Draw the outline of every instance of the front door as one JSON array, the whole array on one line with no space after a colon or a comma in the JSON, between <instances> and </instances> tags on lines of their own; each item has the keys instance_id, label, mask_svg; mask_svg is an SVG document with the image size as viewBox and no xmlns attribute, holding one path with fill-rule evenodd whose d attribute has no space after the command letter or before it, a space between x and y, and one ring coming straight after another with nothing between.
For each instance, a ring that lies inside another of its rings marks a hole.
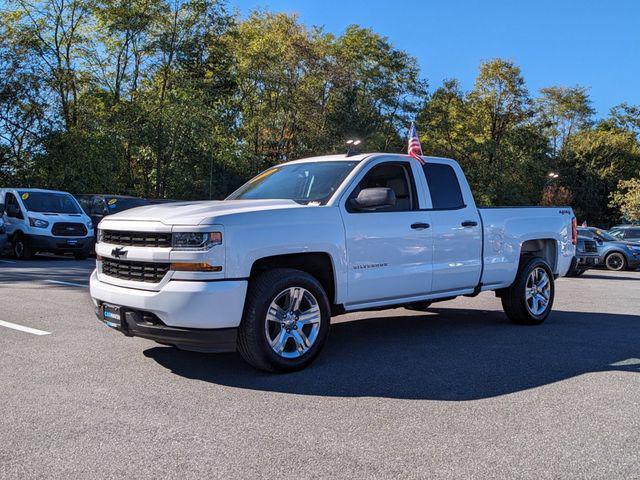
<instances>
[{"instance_id":1,"label":"front door","mask_svg":"<svg viewBox=\"0 0 640 480\"><path fill-rule=\"evenodd\" d=\"M431 219L430 212L420 211L412 166L409 161L382 162L373 163L352 191L345 204L341 206L346 235L346 243L348 263L348 305L360 304L375 300L382 301L427 294L431 290L432 235L430 227ZM357 211L349 207L350 199L355 198L360 190L375 187L385 187L394 190L397 204L392 208L373 209L369 211Z\"/></svg>"}]
</instances>

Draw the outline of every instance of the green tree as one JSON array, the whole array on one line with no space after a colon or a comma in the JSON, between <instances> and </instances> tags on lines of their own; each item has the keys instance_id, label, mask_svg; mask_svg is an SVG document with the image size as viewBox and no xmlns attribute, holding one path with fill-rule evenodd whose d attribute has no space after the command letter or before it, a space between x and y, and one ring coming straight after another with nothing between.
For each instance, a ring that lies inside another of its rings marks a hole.
<instances>
[{"instance_id":1,"label":"green tree","mask_svg":"<svg viewBox=\"0 0 640 480\"><path fill-rule=\"evenodd\" d=\"M578 86L574 87L563 87L553 86L540 89L541 96L536 102L539 109L538 114L538 121L551 141L551 147L553 155L559 155L566 141L576 132L589 126L594 112L586 88Z\"/></svg>"},{"instance_id":2,"label":"green tree","mask_svg":"<svg viewBox=\"0 0 640 480\"><path fill-rule=\"evenodd\" d=\"M636 177L628 180L622 180L618 183L616 191L611 194L611 206L619 209L623 218L634 223L640 221L640 177Z\"/></svg>"},{"instance_id":3,"label":"green tree","mask_svg":"<svg viewBox=\"0 0 640 480\"><path fill-rule=\"evenodd\" d=\"M561 160L560 167L561 180L574 194L573 206L579 218L584 218L591 224L606 226L614 221L620 215L609 203L610 194L617 188L619 181L632 178L640 169L640 145L632 132L608 128L606 122L592 129L585 129L572 136L566 147L566 153Z\"/></svg>"}]
</instances>

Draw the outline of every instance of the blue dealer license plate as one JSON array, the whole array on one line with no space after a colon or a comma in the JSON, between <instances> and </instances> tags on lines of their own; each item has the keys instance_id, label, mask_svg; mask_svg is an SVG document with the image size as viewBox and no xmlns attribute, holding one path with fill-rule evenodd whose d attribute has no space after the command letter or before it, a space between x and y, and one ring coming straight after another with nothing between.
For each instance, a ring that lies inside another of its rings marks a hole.
<instances>
[{"instance_id":1,"label":"blue dealer license plate","mask_svg":"<svg viewBox=\"0 0 640 480\"><path fill-rule=\"evenodd\" d=\"M102 307L103 307L103 319L108 326L113 327L121 327L121 311L119 306L104 303Z\"/></svg>"}]
</instances>

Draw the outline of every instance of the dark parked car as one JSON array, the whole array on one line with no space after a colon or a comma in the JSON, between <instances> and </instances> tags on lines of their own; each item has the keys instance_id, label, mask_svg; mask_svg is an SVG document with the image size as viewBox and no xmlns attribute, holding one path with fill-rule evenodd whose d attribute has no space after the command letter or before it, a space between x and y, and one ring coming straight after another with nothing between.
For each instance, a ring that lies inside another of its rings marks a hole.
<instances>
[{"instance_id":1,"label":"dark parked car","mask_svg":"<svg viewBox=\"0 0 640 480\"><path fill-rule=\"evenodd\" d=\"M614 227L610 229L608 233L620 240L628 241L633 242L640 243L640 225L620 225Z\"/></svg>"},{"instance_id":2,"label":"dark parked car","mask_svg":"<svg viewBox=\"0 0 640 480\"><path fill-rule=\"evenodd\" d=\"M579 235L577 240L576 249L576 253L567 275L569 277L575 277L583 274L588 269L598 266L601 262L600 256L598 252L597 242L591 237Z\"/></svg>"},{"instance_id":3,"label":"dark parked car","mask_svg":"<svg viewBox=\"0 0 640 480\"><path fill-rule=\"evenodd\" d=\"M579 235L588 237L594 239L598 246L598 252L603 264L607 269L617 271L628 269L637 269L640 265L640 244L619 239L606 231L595 227L589 227L587 228L578 228Z\"/></svg>"},{"instance_id":4,"label":"dark parked car","mask_svg":"<svg viewBox=\"0 0 640 480\"><path fill-rule=\"evenodd\" d=\"M91 219L95 230L99 223L105 216L109 215L140 206L148 205L150 202L145 199L130 196L95 194L80 194L75 196L83 209Z\"/></svg>"}]
</instances>

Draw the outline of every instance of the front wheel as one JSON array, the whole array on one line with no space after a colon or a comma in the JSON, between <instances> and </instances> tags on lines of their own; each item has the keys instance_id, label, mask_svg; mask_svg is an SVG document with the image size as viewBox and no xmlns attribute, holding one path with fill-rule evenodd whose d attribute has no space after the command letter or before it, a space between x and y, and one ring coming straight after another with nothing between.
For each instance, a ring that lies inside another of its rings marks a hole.
<instances>
[{"instance_id":1,"label":"front wheel","mask_svg":"<svg viewBox=\"0 0 640 480\"><path fill-rule=\"evenodd\" d=\"M13 251L15 258L23 260L28 260L34 255L24 235L18 232L14 237L12 243Z\"/></svg>"},{"instance_id":2,"label":"front wheel","mask_svg":"<svg viewBox=\"0 0 640 480\"><path fill-rule=\"evenodd\" d=\"M618 252L614 252L610 254L605 258L605 265L608 270L615 271L620 271L626 269L626 259L623 254Z\"/></svg>"},{"instance_id":3,"label":"front wheel","mask_svg":"<svg viewBox=\"0 0 640 480\"><path fill-rule=\"evenodd\" d=\"M239 329L237 346L240 354L247 362L258 369L274 372L290 372L304 368L318 355L324 344L329 331L330 315L329 301L321 284L312 276L299 270L279 268L262 273L250 282L243 318Z\"/></svg>"},{"instance_id":4,"label":"front wheel","mask_svg":"<svg viewBox=\"0 0 640 480\"><path fill-rule=\"evenodd\" d=\"M501 298L504 311L510 320L515 324L535 325L543 323L551 312L555 291L553 274L546 261L538 257L533 257L529 260L523 259L514 282L509 288L502 292Z\"/></svg>"}]
</instances>

